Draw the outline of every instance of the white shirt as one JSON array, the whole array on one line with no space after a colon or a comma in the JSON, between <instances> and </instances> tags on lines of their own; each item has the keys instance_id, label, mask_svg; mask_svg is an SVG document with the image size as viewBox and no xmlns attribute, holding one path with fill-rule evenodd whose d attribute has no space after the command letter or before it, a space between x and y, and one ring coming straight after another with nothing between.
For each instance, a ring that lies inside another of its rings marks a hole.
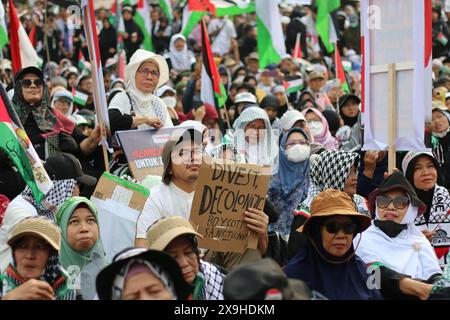
<instances>
[{"instance_id":1,"label":"white shirt","mask_svg":"<svg viewBox=\"0 0 450 320\"><path fill-rule=\"evenodd\" d=\"M131 106L130 99L127 94L128 93L123 92L119 92L114 96L109 105L109 109L116 109L120 111L122 115L131 115ZM164 123L164 127L172 127L173 125L171 120L170 115L164 102L157 96L152 97L155 103L162 105L162 109L166 115ZM136 116L147 116L158 117L151 106L145 109L139 108L135 105L134 109ZM147 129L154 128L146 124L142 124L137 127L139 129Z\"/></svg>"},{"instance_id":2,"label":"white shirt","mask_svg":"<svg viewBox=\"0 0 450 320\"><path fill-rule=\"evenodd\" d=\"M172 182L168 185L162 184L152 189L150 195L147 200L142 211L137 220L137 225L136 238L145 239L147 230L153 223L163 217L176 216L180 216L186 219L189 219L191 209L195 191L188 193L180 189Z\"/></svg>"},{"instance_id":3,"label":"white shirt","mask_svg":"<svg viewBox=\"0 0 450 320\"><path fill-rule=\"evenodd\" d=\"M209 23L208 28L208 33L210 34L220 29L219 33L216 35L214 40L211 46L212 53L219 53L220 55L224 55L228 53L231 47L231 39L237 37L236 31L233 23L229 19L223 18L225 19L214 19Z\"/></svg>"}]
</instances>

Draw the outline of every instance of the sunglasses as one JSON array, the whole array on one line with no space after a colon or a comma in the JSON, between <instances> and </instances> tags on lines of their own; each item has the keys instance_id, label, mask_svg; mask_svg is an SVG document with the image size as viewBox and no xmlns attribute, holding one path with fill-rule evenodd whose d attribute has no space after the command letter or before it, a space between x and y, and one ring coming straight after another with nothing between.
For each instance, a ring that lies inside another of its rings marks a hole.
<instances>
[{"instance_id":1,"label":"sunglasses","mask_svg":"<svg viewBox=\"0 0 450 320\"><path fill-rule=\"evenodd\" d=\"M341 229L346 234L355 234L358 229L358 225L355 223L351 222L341 223L343 224L333 221L331 221L324 224L327 232L331 234L335 234L339 232Z\"/></svg>"},{"instance_id":2,"label":"sunglasses","mask_svg":"<svg viewBox=\"0 0 450 320\"><path fill-rule=\"evenodd\" d=\"M33 84L34 85L39 88L40 87L42 87L44 83L43 82L41 79L23 79L25 80L21 80L22 87L26 88L30 88Z\"/></svg>"},{"instance_id":3,"label":"sunglasses","mask_svg":"<svg viewBox=\"0 0 450 320\"><path fill-rule=\"evenodd\" d=\"M405 208L409 205L410 201L408 197L406 196L398 196L394 198L392 198L388 196L384 196L380 195L376 199L377 206L382 209L383 209L387 208L390 204L392 201L395 208L401 210Z\"/></svg>"}]
</instances>

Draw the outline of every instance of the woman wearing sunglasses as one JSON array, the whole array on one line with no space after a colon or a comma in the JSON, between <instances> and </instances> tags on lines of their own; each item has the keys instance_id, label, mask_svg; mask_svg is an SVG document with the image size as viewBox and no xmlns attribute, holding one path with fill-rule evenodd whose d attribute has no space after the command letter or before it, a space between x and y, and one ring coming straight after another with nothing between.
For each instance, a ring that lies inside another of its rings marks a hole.
<instances>
[{"instance_id":1,"label":"woman wearing sunglasses","mask_svg":"<svg viewBox=\"0 0 450 320\"><path fill-rule=\"evenodd\" d=\"M428 299L430 295L434 282L440 278L441 272L437 257L430 243L419 229L415 226L414 221L424 213L426 206L417 196L414 190L401 172L395 172L381 182L378 189L374 190L369 196L369 205L375 213L375 218L370 227L361 235L360 239L355 239L355 243L360 240L356 253L375 271L375 275L380 274L381 286L381 292L385 298L413 298Z\"/></svg>"},{"instance_id":2,"label":"woman wearing sunglasses","mask_svg":"<svg viewBox=\"0 0 450 320\"><path fill-rule=\"evenodd\" d=\"M416 226L421 230L433 246L442 266L450 262L446 257L449 251L450 245L450 196L448 190L444 187L437 184L438 178L438 170L439 166L437 161L432 152L411 152L406 154L402 162L402 168L406 178L410 182L417 194L419 199L426 204L427 208L423 215L419 216L415 221Z\"/></svg>"},{"instance_id":3,"label":"woman wearing sunglasses","mask_svg":"<svg viewBox=\"0 0 450 320\"><path fill-rule=\"evenodd\" d=\"M56 109L52 109L47 99L47 88L44 82L44 77L42 71L35 67L26 67L17 73L15 79L15 84L14 95L12 99L12 104L26 132L38 155L41 159L45 159L54 154L61 152L66 152L75 155L83 163L83 167L89 169L90 173L100 176L103 170L94 169L88 162L92 160L97 161L100 163L104 160L97 160L96 151L101 138L100 128L98 127L93 131L89 137L83 134L76 126L76 124L60 111Z\"/></svg>"},{"instance_id":4,"label":"woman wearing sunglasses","mask_svg":"<svg viewBox=\"0 0 450 320\"><path fill-rule=\"evenodd\" d=\"M109 105L109 116L112 132L121 130L159 128L166 126L173 126L170 116L166 106L162 100L155 95L155 91L169 81L169 70L166 60L161 56L139 48L131 57L130 61L125 70L125 75L126 91L120 92L113 97Z\"/></svg>"},{"instance_id":5,"label":"woman wearing sunglasses","mask_svg":"<svg viewBox=\"0 0 450 320\"><path fill-rule=\"evenodd\" d=\"M357 212L350 196L346 193L338 190L328 189L318 194L314 199L311 205L311 215L304 225L298 230L305 234L307 239L303 247L284 269L288 277L304 281L310 289L319 292L329 299L353 299L362 300L383 299L378 289L367 286L368 280L367 266L355 253L353 242L354 237L370 226L370 217L364 215Z\"/></svg>"}]
</instances>

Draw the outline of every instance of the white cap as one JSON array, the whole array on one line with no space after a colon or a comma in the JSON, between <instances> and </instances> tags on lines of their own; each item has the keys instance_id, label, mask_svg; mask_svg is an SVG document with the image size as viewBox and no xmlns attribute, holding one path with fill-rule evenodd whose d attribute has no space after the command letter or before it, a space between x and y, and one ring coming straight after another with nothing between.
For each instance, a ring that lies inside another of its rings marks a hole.
<instances>
[{"instance_id":1,"label":"white cap","mask_svg":"<svg viewBox=\"0 0 450 320\"><path fill-rule=\"evenodd\" d=\"M405 176L408 168L409 163L415 158L422 155L427 155L431 157L433 159L435 159L433 153L431 152L425 151L417 152L413 151L409 151L404 157L402 161L402 170Z\"/></svg>"},{"instance_id":2,"label":"white cap","mask_svg":"<svg viewBox=\"0 0 450 320\"><path fill-rule=\"evenodd\" d=\"M290 17L286 16L282 16L281 19L281 23L284 24L289 24L291 20Z\"/></svg>"},{"instance_id":3,"label":"white cap","mask_svg":"<svg viewBox=\"0 0 450 320\"><path fill-rule=\"evenodd\" d=\"M254 103L252 104L257 104L257 102L256 98L252 93L248 92L242 92L244 93L240 93L235 96L235 104L243 102Z\"/></svg>"},{"instance_id":4,"label":"white cap","mask_svg":"<svg viewBox=\"0 0 450 320\"><path fill-rule=\"evenodd\" d=\"M171 87L168 85L164 85L162 86L156 90L155 94L157 97L161 97L164 93L168 91L176 95L176 90Z\"/></svg>"},{"instance_id":5,"label":"white cap","mask_svg":"<svg viewBox=\"0 0 450 320\"><path fill-rule=\"evenodd\" d=\"M289 110L284 113L284 114L280 119L280 126L282 130L287 131L291 129L297 121L302 120L306 122L305 116L299 111L297 110Z\"/></svg>"}]
</instances>

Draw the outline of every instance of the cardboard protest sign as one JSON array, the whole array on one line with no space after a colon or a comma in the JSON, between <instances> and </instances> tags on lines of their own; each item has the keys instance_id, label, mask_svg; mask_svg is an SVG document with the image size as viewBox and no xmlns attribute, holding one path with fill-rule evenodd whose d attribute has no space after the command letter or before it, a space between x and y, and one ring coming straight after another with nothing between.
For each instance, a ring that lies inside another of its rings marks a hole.
<instances>
[{"instance_id":1,"label":"cardboard protest sign","mask_svg":"<svg viewBox=\"0 0 450 320\"><path fill-rule=\"evenodd\" d=\"M256 233L248 229L244 220L244 211L249 208L264 209L265 200L268 189L270 177L267 173L266 168L261 166L245 164L212 162L211 164L203 163L200 168L200 173L195 192L190 216L190 220L194 227L205 238L199 239L199 247L224 252L244 252L247 248L256 249L258 240Z\"/></svg>"},{"instance_id":2,"label":"cardboard protest sign","mask_svg":"<svg viewBox=\"0 0 450 320\"><path fill-rule=\"evenodd\" d=\"M136 234L136 225L138 217L144 206L149 194L149 190L143 186L131 182L105 172L100 179L92 196L91 199L95 204L97 208L100 228L100 234L105 252L109 262L119 252L128 247L133 247Z\"/></svg>"},{"instance_id":3,"label":"cardboard protest sign","mask_svg":"<svg viewBox=\"0 0 450 320\"><path fill-rule=\"evenodd\" d=\"M363 66L362 77L362 105L364 128L364 145L363 150L386 150L393 147L392 151L398 150L409 151L422 151L426 149L424 141L425 123L426 119L431 117L431 92L432 80L431 61L432 57L431 24L431 1L389 0L361 0L361 27Z\"/></svg>"},{"instance_id":4,"label":"cardboard protest sign","mask_svg":"<svg viewBox=\"0 0 450 320\"><path fill-rule=\"evenodd\" d=\"M156 130L154 129L119 131L115 133L123 149L133 176L136 180L141 181L148 175L156 175L161 176L163 172L162 152L164 145L170 138L174 134L178 134L181 129L176 127L167 127Z\"/></svg>"},{"instance_id":5,"label":"cardboard protest sign","mask_svg":"<svg viewBox=\"0 0 450 320\"><path fill-rule=\"evenodd\" d=\"M101 177L92 196L99 199L104 200L110 199L119 203L121 203L128 207L132 208L138 211L142 210L149 194L148 188L131 182L108 173L104 172Z\"/></svg>"}]
</instances>

